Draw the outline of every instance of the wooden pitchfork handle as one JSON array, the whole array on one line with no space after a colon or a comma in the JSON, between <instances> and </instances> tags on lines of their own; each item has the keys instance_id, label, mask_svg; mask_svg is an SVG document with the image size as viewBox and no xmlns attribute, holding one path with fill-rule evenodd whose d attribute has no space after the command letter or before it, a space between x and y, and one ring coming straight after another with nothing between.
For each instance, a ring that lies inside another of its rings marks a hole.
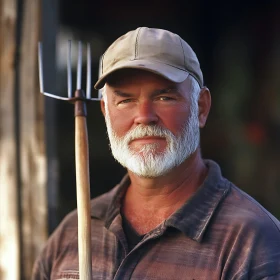
<instances>
[{"instance_id":1,"label":"wooden pitchfork handle","mask_svg":"<svg viewBox=\"0 0 280 280\"><path fill-rule=\"evenodd\" d=\"M76 173L77 208L78 216L78 242L79 264L79 279L84 280L92 280L92 268L91 239L91 229L90 206L90 187L89 164L89 159L88 138L86 116L87 115L85 98L82 90L76 90L75 95L75 151Z\"/></svg>"}]
</instances>

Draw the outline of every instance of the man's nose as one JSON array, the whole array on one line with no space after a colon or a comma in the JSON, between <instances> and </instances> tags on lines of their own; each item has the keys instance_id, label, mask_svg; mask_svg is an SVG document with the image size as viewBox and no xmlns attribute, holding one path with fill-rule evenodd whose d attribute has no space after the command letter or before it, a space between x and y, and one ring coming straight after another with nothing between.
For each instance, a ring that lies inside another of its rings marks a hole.
<instances>
[{"instance_id":1,"label":"man's nose","mask_svg":"<svg viewBox=\"0 0 280 280\"><path fill-rule=\"evenodd\" d=\"M136 116L134 121L137 125L140 124L148 125L155 124L158 122L158 117L156 111L152 102L150 101L145 101L147 102L139 103L137 107L137 111Z\"/></svg>"}]
</instances>

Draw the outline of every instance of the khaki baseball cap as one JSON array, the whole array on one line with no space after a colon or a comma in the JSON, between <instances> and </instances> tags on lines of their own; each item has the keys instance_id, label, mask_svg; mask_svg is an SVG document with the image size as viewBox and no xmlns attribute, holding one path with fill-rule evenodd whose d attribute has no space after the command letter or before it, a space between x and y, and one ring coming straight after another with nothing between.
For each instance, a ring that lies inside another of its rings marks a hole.
<instances>
[{"instance_id":1,"label":"khaki baseball cap","mask_svg":"<svg viewBox=\"0 0 280 280\"><path fill-rule=\"evenodd\" d=\"M162 76L169 80L178 83L183 82L191 74L197 81L202 88L203 84L203 76L197 56L190 46L179 36L167 30L143 27L140 27L135 30L129 32L117 39L106 51L101 58L99 78L95 85L95 89L100 89L105 85L107 76L118 70L129 68L140 69L152 72Z\"/></svg>"}]
</instances>

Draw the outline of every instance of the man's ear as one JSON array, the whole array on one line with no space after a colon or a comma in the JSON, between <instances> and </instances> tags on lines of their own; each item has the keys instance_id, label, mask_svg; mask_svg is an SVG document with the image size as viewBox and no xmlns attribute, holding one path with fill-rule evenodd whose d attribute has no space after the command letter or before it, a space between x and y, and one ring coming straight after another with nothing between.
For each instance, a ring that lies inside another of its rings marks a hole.
<instances>
[{"instance_id":1,"label":"man's ear","mask_svg":"<svg viewBox=\"0 0 280 280\"><path fill-rule=\"evenodd\" d=\"M105 118L106 111L105 113L105 103L103 97L100 101L101 110Z\"/></svg>"},{"instance_id":2,"label":"man's ear","mask_svg":"<svg viewBox=\"0 0 280 280\"><path fill-rule=\"evenodd\" d=\"M207 87L203 87L200 92L200 95L198 100L199 118L199 127L202 128L205 126L208 116L211 106L211 95L209 90Z\"/></svg>"}]
</instances>

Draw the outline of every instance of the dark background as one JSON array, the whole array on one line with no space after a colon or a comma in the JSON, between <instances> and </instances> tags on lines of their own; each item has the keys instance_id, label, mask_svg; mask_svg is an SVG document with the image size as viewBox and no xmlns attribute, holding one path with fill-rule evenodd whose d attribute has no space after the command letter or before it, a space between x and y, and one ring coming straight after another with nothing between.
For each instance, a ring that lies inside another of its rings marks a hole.
<instances>
[{"instance_id":1,"label":"dark background","mask_svg":"<svg viewBox=\"0 0 280 280\"><path fill-rule=\"evenodd\" d=\"M58 48L63 40L72 39L91 43L92 52L93 82L97 79L99 57L114 40L128 31L143 26L167 29L178 34L192 46L199 58L206 85L212 93L212 107L206 128L202 129L201 142L203 157L215 160L220 164L224 175L242 189L249 193L280 219L280 147L280 93L280 1L265 0L245 1L223 1L211 0L184 1L174 0L126 1L59 0L59 17ZM91 196L94 197L112 188L121 178L126 171L111 157L104 121L97 101L88 105L88 123L90 150ZM57 117L56 122L57 148L59 163L58 171L59 185L58 221L67 213L76 207L75 189L74 128L73 107L60 101L56 106ZM66 95L67 90L66 69L60 65L57 82L61 95ZM58 50L56 60L63 61L62 52Z\"/></svg>"}]
</instances>

